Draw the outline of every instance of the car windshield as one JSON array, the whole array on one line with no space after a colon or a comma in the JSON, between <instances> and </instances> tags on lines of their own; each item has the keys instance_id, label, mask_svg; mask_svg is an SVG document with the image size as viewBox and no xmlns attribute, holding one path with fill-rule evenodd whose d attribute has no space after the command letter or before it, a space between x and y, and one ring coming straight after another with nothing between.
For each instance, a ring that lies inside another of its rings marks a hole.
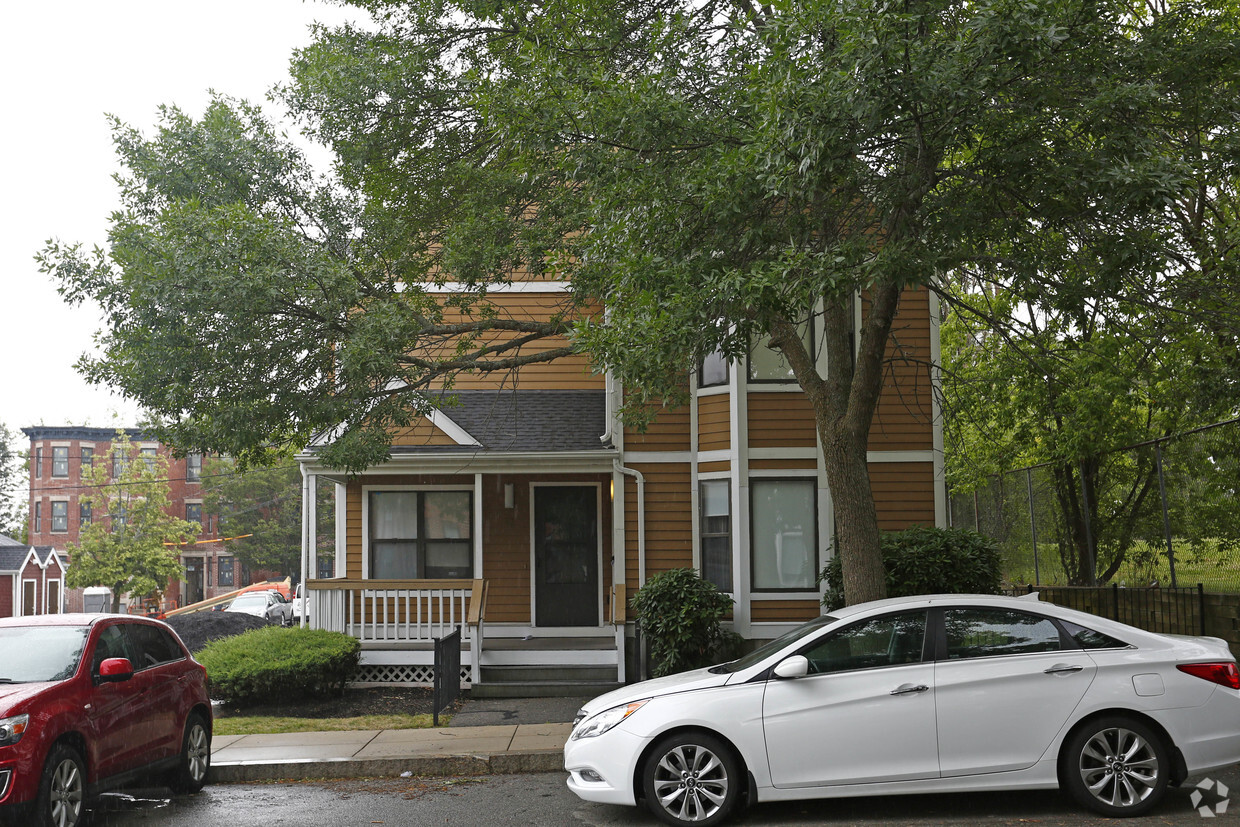
<instances>
[{"instance_id":1,"label":"car windshield","mask_svg":"<svg viewBox=\"0 0 1240 827\"><path fill-rule=\"evenodd\" d=\"M232 601L232 607L253 605L256 606L265 606L269 600L265 594L256 594L242 595Z\"/></svg>"},{"instance_id":2,"label":"car windshield","mask_svg":"<svg viewBox=\"0 0 1240 827\"><path fill-rule=\"evenodd\" d=\"M736 660L713 667L710 671L716 673L732 673L746 669L758 663L793 643L810 635L825 626L836 621L836 617L825 615L814 619L796 628L782 636L756 649L752 652Z\"/></svg>"},{"instance_id":3,"label":"car windshield","mask_svg":"<svg viewBox=\"0 0 1240 827\"><path fill-rule=\"evenodd\" d=\"M0 683L16 683L58 681L71 677L77 669L89 631L88 626L13 626L0 629Z\"/></svg>"}]
</instances>

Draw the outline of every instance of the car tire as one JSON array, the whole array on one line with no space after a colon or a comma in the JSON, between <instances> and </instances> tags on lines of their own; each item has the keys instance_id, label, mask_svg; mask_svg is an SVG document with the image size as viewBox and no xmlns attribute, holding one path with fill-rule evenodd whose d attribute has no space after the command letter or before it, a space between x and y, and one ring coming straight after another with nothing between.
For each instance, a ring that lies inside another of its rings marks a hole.
<instances>
[{"instance_id":1,"label":"car tire","mask_svg":"<svg viewBox=\"0 0 1240 827\"><path fill-rule=\"evenodd\" d=\"M57 743L52 748L45 762L36 800L34 822L42 827L81 827L85 822L86 814L85 805L86 778L84 761L77 750L65 743Z\"/></svg>"},{"instance_id":2,"label":"car tire","mask_svg":"<svg viewBox=\"0 0 1240 827\"><path fill-rule=\"evenodd\" d=\"M692 825L708 827L727 819L736 808L744 783L739 762L732 748L718 737L703 732L681 732L658 742L645 761L642 774L642 786L647 806L656 817L673 826Z\"/></svg>"},{"instance_id":3,"label":"car tire","mask_svg":"<svg viewBox=\"0 0 1240 827\"><path fill-rule=\"evenodd\" d=\"M1162 799L1168 785L1171 768L1168 749L1161 735L1139 720L1125 716L1109 716L1092 721L1080 729L1066 742L1062 754L1062 779L1069 793L1082 806L1108 817L1130 817L1145 814Z\"/></svg>"},{"instance_id":4,"label":"car tire","mask_svg":"<svg viewBox=\"0 0 1240 827\"><path fill-rule=\"evenodd\" d=\"M189 715L186 723L182 746L177 765L169 780L170 786L176 793L198 793L206 783L210 767L210 755L211 739L210 730L203 716L196 712Z\"/></svg>"}]
</instances>

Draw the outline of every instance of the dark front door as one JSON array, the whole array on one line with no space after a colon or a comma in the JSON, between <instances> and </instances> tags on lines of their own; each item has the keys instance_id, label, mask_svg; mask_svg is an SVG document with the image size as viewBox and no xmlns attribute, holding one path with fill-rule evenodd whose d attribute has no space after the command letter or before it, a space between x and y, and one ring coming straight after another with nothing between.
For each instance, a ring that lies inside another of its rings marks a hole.
<instances>
[{"instance_id":1,"label":"dark front door","mask_svg":"<svg viewBox=\"0 0 1240 827\"><path fill-rule=\"evenodd\" d=\"M598 488L594 486L549 486L534 488L534 520L535 626L598 626L600 621L599 582Z\"/></svg>"},{"instance_id":2,"label":"dark front door","mask_svg":"<svg viewBox=\"0 0 1240 827\"><path fill-rule=\"evenodd\" d=\"M186 575L185 584L185 601L186 605L198 602L204 599L203 582L203 558L185 558Z\"/></svg>"}]
</instances>

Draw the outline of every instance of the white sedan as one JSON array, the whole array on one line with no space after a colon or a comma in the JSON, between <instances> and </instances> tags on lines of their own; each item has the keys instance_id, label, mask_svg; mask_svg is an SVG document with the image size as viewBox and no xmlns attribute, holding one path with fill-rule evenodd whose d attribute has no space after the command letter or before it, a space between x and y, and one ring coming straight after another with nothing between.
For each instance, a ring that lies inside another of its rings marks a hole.
<instances>
[{"instance_id":1,"label":"white sedan","mask_svg":"<svg viewBox=\"0 0 1240 827\"><path fill-rule=\"evenodd\" d=\"M1226 643L1216 638L1160 635L1025 597L939 595L877 601L833 611L731 663L640 683L599 696L582 708L564 750L569 789L587 801L632 805L643 799L656 816L670 825L709 825L725 820L741 803L909 793L1066 788L1081 805L1108 816L1136 816L1154 807L1168 788L1195 774L1240 762L1240 673Z\"/></svg>"}]
</instances>

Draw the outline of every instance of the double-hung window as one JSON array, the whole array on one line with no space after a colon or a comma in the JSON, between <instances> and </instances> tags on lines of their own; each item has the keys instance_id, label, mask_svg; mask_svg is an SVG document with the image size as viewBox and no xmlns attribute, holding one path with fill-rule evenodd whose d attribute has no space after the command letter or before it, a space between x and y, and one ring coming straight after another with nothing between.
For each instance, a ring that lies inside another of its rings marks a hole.
<instances>
[{"instance_id":1,"label":"double-hung window","mask_svg":"<svg viewBox=\"0 0 1240 827\"><path fill-rule=\"evenodd\" d=\"M62 533L68 531L68 502L63 500L56 500L51 502L51 531L55 533Z\"/></svg>"},{"instance_id":2,"label":"double-hung window","mask_svg":"<svg viewBox=\"0 0 1240 827\"><path fill-rule=\"evenodd\" d=\"M814 589L817 572L817 536L816 481L812 478L790 479L751 479L751 536L753 589L757 591L784 590L810 591Z\"/></svg>"},{"instance_id":3,"label":"double-hung window","mask_svg":"<svg viewBox=\"0 0 1240 827\"><path fill-rule=\"evenodd\" d=\"M752 383L795 383L796 379L791 367L781 350L771 347L769 336L762 336L754 342L749 354L748 365L748 380ZM814 354L814 344L811 324L806 323L797 325L804 347L810 354Z\"/></svg>"},{"instance_id":4,"label":"double-hung window","mask_svg":"<svg viewBox=\"0 0 1240 827\"><path fill-rule=\"evenodd\" d=\"M441 490L411 491L390 490L368 492L369 576L374 579L432 579L471 578L473 574L472 514L473 496L471 491Z\"/></svg>"},{"instance_id":5,"label":"double-hung window","mask_svg":"<svg viewBox=\"0 0 1240 827\"><path fill-rule=\"evenodd\" d=\"M69 467L68 456L69 448L66 446L52 448L52 477L68 477L69 473Z\"/></svg>"},{"instance_id":6,"label":"double-hung window","mask_svg":"<svg viewBox=\"0 0 1240 827\"><path fill-rule=\"evenodd\" d=\"M700 484L700 556L702 578L714 584L721 592L733 592L730 522L730 480L703 480Z\"/></svg>"},{"instance_id":7,"label":"double-hung window","mask_svg":"<svg viewBox=\"0 0 1240 827\"><path fill-rule=\"evenodd\" d=\"M202 454L194 452L186 455L186 482L200 482L201 478L202 464Z\"/></svg>"}]
</instances>

